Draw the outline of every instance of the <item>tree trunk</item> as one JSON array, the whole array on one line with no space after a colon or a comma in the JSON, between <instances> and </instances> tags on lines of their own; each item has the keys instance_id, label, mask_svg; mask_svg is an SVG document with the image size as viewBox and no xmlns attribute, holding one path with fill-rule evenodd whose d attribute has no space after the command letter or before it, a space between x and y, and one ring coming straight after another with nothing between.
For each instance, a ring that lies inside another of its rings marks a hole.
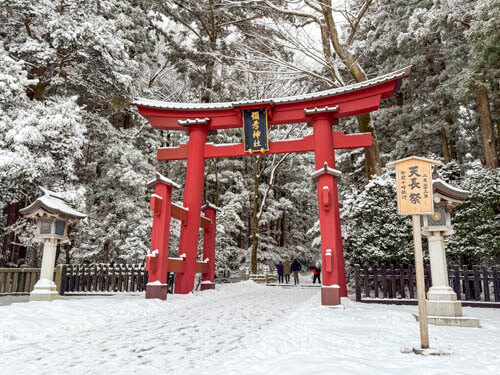
<instances>
[{"instance_id":1,"label":"tree trunk","mask_svg":"<svg viewBox=\"0 0 500 375\"><path fill-rule=\"evenodd\" d=\"M487 90L484 85L479 85L476 89L476 98L478 109L478 113L480 120L480 124L483 142L485 157L485 167L492 169L498 168L498 162L496 150L496 145L491 116L489 105L489 100Z\"/></svg>"},{"instance_id":2,"label":"tree trunk","mask_svg":"<svg viewBox=\"0 0 500 375\"><path fill-rule=\"evenodd\" d=\"M110 259L109 242L109 240L106 240L104 244L103 259L103 263L109 263Z\"/></svg>"},{"instance_id":3,"label":"tree trunk","mask_svg":"<svg viewBox=\"0 0 500 375\"><path fill-rule=\"evenodd\" d=\"M283 213L280 224L280 247L284 247L285 245L286 239L286 235L285 228L286 230L285 222L286 212L283 212Z\"/></svg>"},{"instance_id":4,"label":"tree trunk","mask_svg":"<svg viewBox=\"0 0 500 375\"><path fill-rule=\"evenodd\" d=\"M363 114L361 115L357 115L358 124L361 132L370 132L372 135L372 146L364 149L365 155L365 167L366 173L369 178L373 175L381 175L382 172L380 156L378 143L374 128L370 125L371 119L370 114Z\"/></svg>"},{"instance_id":5,"label":"tree trunk","mask_svg":"<svg viewBox=\"0 0 500 375\"><path fill-rule=\"evenodd\" d=\"M251 264L251 273L256 275L257 271L257 255L258 245L259 223L258 209L259 205L259 193L260 177L259 175L261 158L258 155L256 162L254 172L254 186L253 209L252 241Z\"/></svg>"},{"instance_id":6,"label":"tree trunk","mask_svg":"<svg viewBox=\"0 0 500 375\"><path fill-rule=\"evenodd\" d=\"M443 127L441 130L441 140L442 150L444 161L445 164L449 163L451 160L450 152L448 144L448 141L445 129Z\"/></svg>"}]
</instances>

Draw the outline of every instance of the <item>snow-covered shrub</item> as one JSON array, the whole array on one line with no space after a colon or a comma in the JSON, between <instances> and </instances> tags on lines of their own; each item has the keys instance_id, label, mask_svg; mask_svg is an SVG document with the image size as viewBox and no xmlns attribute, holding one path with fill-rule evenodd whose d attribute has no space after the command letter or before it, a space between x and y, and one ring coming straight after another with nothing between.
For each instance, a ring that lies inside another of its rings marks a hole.
<instances>
[{"instance_id":1,"label":"snow-covered shrub","mask_svg":"<svg viewBox=\"0 0 500 375\"><path fill-rule=\"evenodd\" d=\"M500 263L500 169L493 169L482 168L478 161L466 174L460 187L465 190L470 191L470 195L464 203L453 210L452 222L456 233L449 239L447 251L448 260L470 265L490 263L496 264Z\"/></svg>"},{"instance_id":2,"label":"snow-covered shrub","mask_svg":"<svg viewBox=\"0 0 500 375\"><path fill-rule=\"evenodd\" d=\"M411 221L409 217L397 215L396 190L394 172L386 170L381 176L375 176L361 191L354 188L346 194L343 202L344 206L341 213L344 232L344 253L346 261L351 268L354 264L374 263L383 264L397 264L413 262L413 246Z\"/></svg>"}]
</instances>

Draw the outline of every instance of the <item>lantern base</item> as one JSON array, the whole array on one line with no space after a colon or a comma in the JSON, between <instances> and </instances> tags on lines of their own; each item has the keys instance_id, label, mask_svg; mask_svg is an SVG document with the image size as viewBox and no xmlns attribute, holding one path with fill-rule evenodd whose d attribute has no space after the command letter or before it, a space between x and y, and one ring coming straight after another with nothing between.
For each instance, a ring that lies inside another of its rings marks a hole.
<instances>
[{"instance_id":1,"label":"lantern base","mask_svg":"<svg viewBox=\"0 0 500 375\"><path fill-rule=\"evenodd\" d=\"M165 300L167 299L168 285L166 284L162 284L159 282L151 282L153 283L148 283L146 286L146 294L145 298L148 299L156 299Z\"/></svg>"},{"instance_id":2,"label":"lantern base","mask_svg":"<svg viewBox=\"0 0 500 375\"><path fill-rule=\"evenodd\" d=\"M321 304L323 305L332 306L339 305L341 304L340 291L340 286L336 285L327 286L323 285L321 288Z\"/></svg>"},{"instance_id":3,"label":"lantern base","mask_svg":"<svg viewBox=\"0 0 500 375\"><path fill-rule=\"evenodd\" d=\"M30 301L51 301L57 299L59 295L56 289L56 285L53 281L43 278L41 278L35 285L33 290L30 294Z\"/></svg>"}]
</instances>

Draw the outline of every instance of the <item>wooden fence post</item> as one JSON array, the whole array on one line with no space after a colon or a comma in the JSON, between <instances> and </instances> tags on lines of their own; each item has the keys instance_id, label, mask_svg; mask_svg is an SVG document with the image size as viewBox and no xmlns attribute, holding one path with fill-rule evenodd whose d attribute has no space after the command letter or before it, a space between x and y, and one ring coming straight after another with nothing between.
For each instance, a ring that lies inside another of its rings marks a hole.
<instances>
[{"instance_id":1,"label":"wooden fence post","mask_svg":"<svg viewBox=\"0 0 500 375\"><path fill-rule=\"evenodd\" d=\"M391 283L390 298L396 298L396 280L395 269L394 264L391 264L390 267L391 279Z\"/></svg>"},{"instance_id":2,"label":"wooden fence post","mask_svg":"<svg viewBox=\"0 0 500 375\"><path fill-rule=\"evenodd\" d=\"M483 279L483 285L485 300L485 302L490 302L489 283L489 277L488 270L486 266L484 266L482 267Z\"/></svg>"},{"instance_id":3,"label":"wooden fence post","mask_svg":"<svg viewBox=\"0 0 500 375\"><path fill-rule=\"evenodd\" d=\"M454 290L457 296L457 300L461 300L461 296L460 279L460 272L458 264L453 267L454 269Z\"/></svg>"},{"instance_id":4,"label":"wooden fence post","mask_svg":"<svg viewBox=\"0 0 500 375\"><path fill-rule=\"evenodd\" d=\"M381 268L382 287L383 299L387 298L387 282L386 271L386 267L384 263Z\"/></svg>"},{"instance_id":5,"label":"wooden fence post","mask_svg":"<svg viewBox=\"0 0 500 375\"><path fill-rule=\"evenodd\" d=\"M495 302L500 302L500 294L499 281L497 271L495 267L492 268L493 276L493 286L495 298Z\"/></svg>"},{"instance_id":6,"label":"wooden fence post","mask_svg":"<svg viewBox=\"0 0 500 375\"><path fill-rule=\"evenodd\" d=\"M473 273L474 279L473 283L474 287L474 296L477 301L481 301L481 292L480 287L479 272L479 268L477 265L473 265Z\"/></svg>"},{"instance_id":7,"label":"wooden fence post","mask_svg":"<svg viewBox=\"0 0 500 375\"><path fill-rule=\"evenodd\" d=\"M413 266L414 265L410 264L408 266L408 277L409 295L410 299L414 299L415 298L414 293L414 279Z\"/></svg>"},{"instance_id":8,"label":"wooden fence post","mask_svg":"<svg viewBox=\"0 0 500 375\"><path fill-rule=\"evenodd\" d=\"M379 297L378 288L378 272L377 265L373 265L372 268L373 272L374 288L374 294L375 298L377 298Z\"/></svg>"},{"instance_id":9,"label":"wooden fence post","mask_svg":"<svg viewBox=\"0 0 500 375\"><path fill-rule=\"evenodd\" d=\"M400 285L401 283L400 290L400 297L401 299L405 299L405 272L403 264L401 264L400 267Z\"/></svg>"},{"instance_id":10,"label":"wooden fence post","mask_svg":"<svg viewBox=\"0 0 500 375\"><path fill-rule=\"evenodd\" d=\"M465 300L467 301L471 299L470 289L469 278L468 270L467 265L464 265L463 268L463 279L465 294Z\"/></svg>"},{"instance_id":11,"label":"wooden fence post","mask_svg":"<svg viewBox=\"0 0 500 375\"><path fill-rule=\"evenodd\" d=\"M370 298L370 288L369 273L368 266L365 262L364 269L364 280L365 292L365 296L366 298Z\"/></svg>"},{"instance_id":12,"label":"wooden fence post","mask_svg":"<svg viewBox=\"0 0 500 375\"><path fill-rule=\"evenodd\" d=\"M359 273L360 266L357 264L355 264L355 279L356 297L356 301L359 302L361 301L361 294L360 275L360 271Z\"/></svg>"}]
</instances>

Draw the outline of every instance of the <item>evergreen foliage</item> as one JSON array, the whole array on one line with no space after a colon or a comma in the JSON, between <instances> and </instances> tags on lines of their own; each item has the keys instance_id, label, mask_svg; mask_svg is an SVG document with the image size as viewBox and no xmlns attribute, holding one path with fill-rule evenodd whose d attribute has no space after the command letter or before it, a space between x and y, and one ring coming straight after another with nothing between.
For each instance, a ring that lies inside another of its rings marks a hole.
<instances>
[{"instance_id":1,"label":"evergreen foliage","mask_svg":"<svg viewBox=\"0 0 500 375\"><path fill-rule=\"evenodd\" d=\"M337 31L344 57L355 57L358 75L373 77L412 64L412 73L395 97L383 101L381 110L373 113L370 122L377 136L382 163L411 155L440 158L446 165L439 171L445 181L472 192L468 202L454 210L455 234L448 242L449 256L454 262L499 263L499 169L486 170L479 110L475 90L481 84L486 90L493 130L493 142L497 141L500 110L498 48L500 4L487 1L348 1L340 8L313 8L329 1L266 1L74 0L0 0L0 209L0 243L5 260L13 231L16 243L25 245L33 266L40 255L32 241L30 224L22 219L8 225L9 207L26 205L39 196L38 185L66 192L69 202L89 217L71 228L71 244L60 248L60 262L141 262L150 245L151 221L146 183L157 170L183 186L186 162L157 163L156 149L187 143L187 134L155 130L129 103L135 95L171 101L206 102L294 95L354 82L353 76L333 44L332 35L323 40L319 32L326 29L309 16L326 19L329 14L350 19L329 29ZM314 169L313 154L206 160L204 199L224 209L217 217L217 268L248 268L254 244L257 248L257 261L270 264L297 258L305 265L313 264L320 256L316 187L309 178ZM412 250L410 220L397 215L393 176L387 171L369 181L366 175L364 150L337 151L337 168L344 172L339 188L344 206L341 212L347 263L411 263ZM269 130L272 141L310 136L311 128L300 124L274 126ZM241 143L241 130L235 129L208 136L208 143ZM358 133L360 125L353 118L342 120L335 130ZM172 223L171 254L176 255L179 239L179 225ZM183 191L174 191L173 202L182 203ZM277 9L300 12L308 15L278 14Z\"/></svg>"}]
</instances>

